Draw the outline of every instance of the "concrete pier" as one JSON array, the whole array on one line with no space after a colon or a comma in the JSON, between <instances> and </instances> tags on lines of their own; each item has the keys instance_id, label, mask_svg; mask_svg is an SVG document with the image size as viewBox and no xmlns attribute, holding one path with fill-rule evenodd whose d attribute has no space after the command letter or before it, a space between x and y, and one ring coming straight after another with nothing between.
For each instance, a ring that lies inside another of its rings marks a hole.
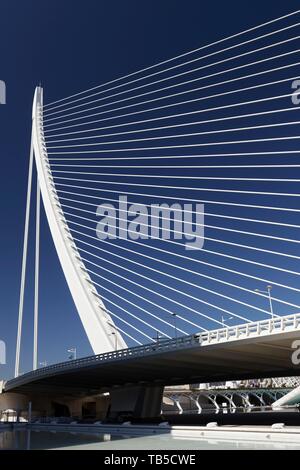
<instances>
[{"instance_id":1,"label":"concrete pier","mask_svg":"<svg viewBox=\"0 0 300 470\"><path fill-rule=\"evenodd\" d=\"M123 387L119 389L112 390L110 393L110 405L107 417L110 418L116 418L117 416L124 415L132 416L136 418L148 418L160 416L161 411L163 392L164 388L160 386L140 386L138 387Z\"/></svg>"}]
</instances>

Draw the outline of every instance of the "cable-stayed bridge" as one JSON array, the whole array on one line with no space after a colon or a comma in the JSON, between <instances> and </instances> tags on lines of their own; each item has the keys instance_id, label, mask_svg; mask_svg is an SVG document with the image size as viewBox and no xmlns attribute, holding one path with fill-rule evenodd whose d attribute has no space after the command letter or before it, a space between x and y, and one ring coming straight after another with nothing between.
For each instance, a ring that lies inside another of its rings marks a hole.
<instances>
[{"instance_id":1,"label":"cable-stayed bridge","mask_svg":"<svg viewBox=\"0 0 300 470\"><path fill-rule=\"evenodd\" d=\"M296 11L109 82L46 104L43 89L37 86L33 106L32 143L30 157L15 373L16 378L6 384L6 390L27 390L61 387L87 391L116 386L162 386L166 384L250 377L297 375L298 367L292 361L292 341L298 338L299 324L299 202L299 90L300 11ZM39 243L41 195L52 236L70 291L95 356L38 370ZM35 163L37 171L34 343L33 372L19 377L33 168Z\"/></svg>"}]
</instances>

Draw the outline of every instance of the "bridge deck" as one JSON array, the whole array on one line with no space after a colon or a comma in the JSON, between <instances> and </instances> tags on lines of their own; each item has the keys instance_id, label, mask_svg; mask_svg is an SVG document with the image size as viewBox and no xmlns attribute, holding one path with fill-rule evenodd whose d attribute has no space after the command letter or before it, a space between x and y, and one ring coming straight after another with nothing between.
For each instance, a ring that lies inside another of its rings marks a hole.
<instances>
[{"instance_id":1,"label":"bridge deck","mask_svg":"<svg viewBox=\"0 0 300 470\"><path fill-rule=\"evenodd\" d=\"M292 364L292 342L300 337L300 314L299 314L232 327L166 341L161 343L107 353L54 365L23 375L6 383L4 391L48 393L52 391L74 395L98 393L112 388L131 384L170 385L254 378L300 375L300 366Z\"/></svg>"}]
</instances>

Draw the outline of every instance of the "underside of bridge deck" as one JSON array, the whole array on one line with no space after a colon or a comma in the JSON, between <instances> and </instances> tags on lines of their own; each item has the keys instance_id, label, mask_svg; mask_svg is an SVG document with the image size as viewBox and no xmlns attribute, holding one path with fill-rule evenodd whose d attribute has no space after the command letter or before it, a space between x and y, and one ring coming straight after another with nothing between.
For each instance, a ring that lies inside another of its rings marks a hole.
<instances>
[{"instance_id":1,"label":"underside of bridge deck","mask_svg":"<svg viewBox=\"0 0 300 470\"><path fill-rule=\"evenodd\" d=\"M292 342L300 336L298 331L283 333L273 334L252 338L228 341L204 346L198 345L166 351L159 351L154 348L152 352L136 357L130 357L99 362L90 360L86 365L63 368L50 369L39 375L26 374L15 380L6 382L5 390L23 393L62 393L75 396L92 394L124 387L137 386L160 386L190 383L212 382L230 380L296 375L300 375L300 366L292 363Z\"/></svg>"}]
</instances>

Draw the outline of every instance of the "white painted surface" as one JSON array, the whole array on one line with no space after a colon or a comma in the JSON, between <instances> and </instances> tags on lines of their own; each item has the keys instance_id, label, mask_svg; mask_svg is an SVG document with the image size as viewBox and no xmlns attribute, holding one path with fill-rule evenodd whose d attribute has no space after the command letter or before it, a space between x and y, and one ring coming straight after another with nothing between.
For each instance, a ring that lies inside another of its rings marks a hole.
<instances>
[{"instance_id":1,"label":"white painted surface","mask_svg":"<svg viewBox=\"0 0 300 470\"><path fill-rule=\"evenodd\" d=\"M37 87L35 93L33 108L33 144L39 182L45 210L52 236L61 265L73 299L90 343L94 353L98 354L114 350L114 338L110 335L111 329L108 323L114 324L95 288L90 277L87 272L66 223L53 182L49 164L47 152L44 140L43 129L43 88ZM119 348L126 348L126 344L123 338L117 330Z\"/></svg>"}]
</instances>

